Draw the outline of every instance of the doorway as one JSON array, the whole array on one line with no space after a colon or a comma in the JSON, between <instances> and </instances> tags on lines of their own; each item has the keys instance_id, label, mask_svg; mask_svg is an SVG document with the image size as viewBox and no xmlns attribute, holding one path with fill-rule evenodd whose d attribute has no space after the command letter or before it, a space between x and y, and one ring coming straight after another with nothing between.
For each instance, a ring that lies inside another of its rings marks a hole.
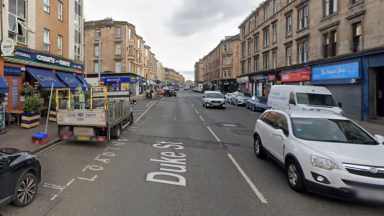
<instances>
[{"instance_id":1,"label":"doorway","mask_svg":"<svg viewBox=\"0 0 384 216\"><path fill-rule=\"evenodd\" d=\"M376 105L377 117L381 119L384 119L384 70L379 70L376 75Z\"/></svg>"}]
</instances>

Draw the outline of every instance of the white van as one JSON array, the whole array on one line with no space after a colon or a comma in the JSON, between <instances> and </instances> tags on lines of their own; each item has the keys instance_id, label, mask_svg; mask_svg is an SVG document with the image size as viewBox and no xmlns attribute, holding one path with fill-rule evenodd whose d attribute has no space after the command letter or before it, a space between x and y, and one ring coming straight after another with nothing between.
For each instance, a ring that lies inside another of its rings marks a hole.
<instances>
[{"instance_id":1,"label":"white van","mask_svg":"<svg viewBox=\"0 0 384 216\"><path fill-rule=\"evenodd\" d=\"M268 105L274 108L282 110L324 110L331 111L335 113L340 115L344 115L342 108L341 110L342 105L341 103L337 104L331 92L325 87L313 86L284 85L274 85L271 89L268 98Z\"/></svg>"}]
</instances>

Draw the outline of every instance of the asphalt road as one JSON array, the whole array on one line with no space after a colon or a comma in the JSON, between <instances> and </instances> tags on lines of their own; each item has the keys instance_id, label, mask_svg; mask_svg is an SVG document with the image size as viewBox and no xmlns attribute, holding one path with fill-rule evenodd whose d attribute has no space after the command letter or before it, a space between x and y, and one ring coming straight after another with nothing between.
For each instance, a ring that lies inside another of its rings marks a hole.
<instances>
[{"instance_id":1,"label":"asphalt road","mask_svg":"<svg viewBox=\"0 0 384 216\"><path fill-rule=\"evenodd\" d=\"M310 194L297 193L288 188L283 170L270 160L264 161L256 159L253 153L252 131L256 120L260 114L249 111L242 107L229 106L226 110L206 109L201 106L200 94L179 92L178 97L139 101L134 108L136 123L124 132L120 140L108 144L86 143L63 143L38 154L43 170L43 177L36 200L29 207L17 208L10 205L0 209L0 215L16 215L136 215L227 215L231 216L246 215L290 215L294 216L321 215L384 215L384 207L340 201Z\"/></svg>"}]
</instances>

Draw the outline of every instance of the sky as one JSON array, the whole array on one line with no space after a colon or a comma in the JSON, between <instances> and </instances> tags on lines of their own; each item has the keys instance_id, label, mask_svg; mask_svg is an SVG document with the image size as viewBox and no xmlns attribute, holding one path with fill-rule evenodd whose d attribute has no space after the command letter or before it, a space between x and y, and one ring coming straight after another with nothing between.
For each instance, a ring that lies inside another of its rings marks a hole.
<instances>
[{"instance_id":1,"label":"sky","mask_svg":"<svg viewBox=\"0 0 384 216\"><path fill-rule=\"evenodd\" d=\"M92 0L90 1L85 1L84 14L86 21L104 19L108 17L121 21L127 21L135 25L137 33L145 39L147 45L151 46L151 51L155 54L157 59L166 67L172 68L181 73L185 76L186 80L194 80L194 64L197 61L217 46L219 42L227 36L235 35L239 33L238 25L257 7L262 0L165 0L161 1L157 0Z\"/></svg>"}]
</instances>

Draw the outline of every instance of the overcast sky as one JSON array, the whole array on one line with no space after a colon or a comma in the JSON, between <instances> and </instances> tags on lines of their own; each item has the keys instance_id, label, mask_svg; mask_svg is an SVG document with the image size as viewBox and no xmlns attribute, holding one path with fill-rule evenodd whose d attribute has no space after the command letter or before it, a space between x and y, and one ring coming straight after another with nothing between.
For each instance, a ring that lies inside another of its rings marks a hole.
<instances>
[{"instance_id":1,"label":"overcast sky","mask_svg":"<svg viewBox=\"0 0 384 216\"><path fill-rule=\"evenodd\" d=\"M152 52L156 54L156 57L164 66L172 68L183 73L187 79L193 80L194 63L200 58L207 54L226 36L238 34L239 32L238 26L258 5L263 0L166 0L162 1L156 0L91 0L85 2L85 20L96 20L110 17L116 20L127 21L135 25L137 33L143 37L147 45L152 46Z\"/></svg>"}]
</instances>

